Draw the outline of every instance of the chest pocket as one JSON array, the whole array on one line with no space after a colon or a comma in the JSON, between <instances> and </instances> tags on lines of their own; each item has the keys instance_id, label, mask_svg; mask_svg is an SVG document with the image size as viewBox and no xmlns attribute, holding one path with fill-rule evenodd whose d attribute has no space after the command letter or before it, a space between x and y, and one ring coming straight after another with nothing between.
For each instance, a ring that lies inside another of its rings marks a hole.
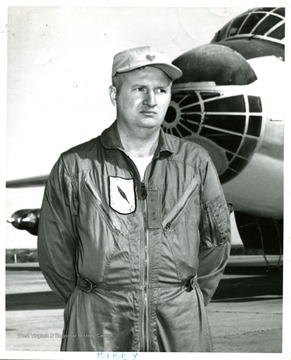
<instances>
[{"instance_id":1,"label":"chest pocket","mask_svg":"<svg viewBox=\"0 0 291 360\"><path fill-rule=\"evenodd\" d=\"M184 193L170 212L167 214L162 222L162 227L164 231L168 231L175 227L183 215L187 212L189 208L197 198L197 194L199 189L199 185L195 177Z\"/></svg>"},{"instance_id":2,"label":"chest pocket","mask_svg":"<svg viewBox=\"0 0 291 360\"><path fill-rule=\"evenodd\" d=\"M105 222L113 232L124 235L124 230L121 229L121 226L118 220L118 219L112 211L111 211L109 215L109 207L105 205L104 204L100 196L95 187L91 182L90 180L86 179L84 185L85 192L87 193L86 200L90 202L96 209Z\"/></svg>"}]
</instances>

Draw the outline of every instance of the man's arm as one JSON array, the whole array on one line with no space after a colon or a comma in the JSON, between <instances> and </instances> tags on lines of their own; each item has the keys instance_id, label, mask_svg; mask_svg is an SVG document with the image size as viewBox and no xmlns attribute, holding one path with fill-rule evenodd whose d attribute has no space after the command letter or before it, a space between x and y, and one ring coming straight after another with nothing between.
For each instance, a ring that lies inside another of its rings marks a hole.
<instances>
[{"instance_id":1,"label":"man's arm","mask_svg":"<svg viewBox=\"0 0 291 360\"><path fill-rule=\"evenodd\" d=\"M212 161L208 161L205 167L205 171L203 175L203 184L201 198L200 240L199 266L198 275L198 282L204 297L205 306L209 303L216 289L221 278L228 259L231 245L230 222L228 207L221 187L220 182Z\"/></svg>"},{"instance_id":2,"label":"man's arm","mask_svg":"<svg viewBox=\"0 0 291 360\"><path fill-rule=\"evenodd\" d=\"M65 168L62 158L60 158L53 168L46 185L41 211L38 235L38 258L41 269L49 285L55 293L61 297L66 302L75 287L76 281L76 274L75 270L76 260L76 251L77 241L74 229L74 201L72 180Z\"/></svg>"}]
</instances>

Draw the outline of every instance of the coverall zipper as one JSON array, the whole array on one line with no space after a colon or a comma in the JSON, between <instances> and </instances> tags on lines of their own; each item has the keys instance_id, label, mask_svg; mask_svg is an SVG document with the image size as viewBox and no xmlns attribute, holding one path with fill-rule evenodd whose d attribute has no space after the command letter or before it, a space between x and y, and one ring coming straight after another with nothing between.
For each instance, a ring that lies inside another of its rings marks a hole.
<instances>
[{"instance_id":1,"label":"coverall zipper","mask_svg":"<svg viewBox=\"0 0 291 360\"><path fill-rule=\"evenodd\" d=\"M140 190L141 198L144 204L143 209L143 217L144 235L143 252L141 256L143 262L142 267L142 303L141 326L141 344L140 351L146 352L150 351L149 348L149 328L148 297L149 265L149 234L147 214L147 198L146 194L143 194L143 190L147 191L146 190L144 182L142 182L139 172L134 162L128 157L129 161L134 168L138 176L140 185ZM144 179L148 170L149 164L146 169L144 175Z\"/></svg>"},{"instance_id":2,"label":"coverall zipper","mask_svg":"<svg viewBox=\"0 0 291 360\"><path fill-rule=\"evenodd\" d=\"M143 320L144 322L143 326L144 334L143 332L144 351L147 352L149 351L149 330L148 301L148 292L149 270L149 233L146 214L147 216L147 203L145 198L144 203L144 220L145 232L144 255L144 274L143 278L144 284L143 283L144 295Z\"/></svg>"}]
</instances>

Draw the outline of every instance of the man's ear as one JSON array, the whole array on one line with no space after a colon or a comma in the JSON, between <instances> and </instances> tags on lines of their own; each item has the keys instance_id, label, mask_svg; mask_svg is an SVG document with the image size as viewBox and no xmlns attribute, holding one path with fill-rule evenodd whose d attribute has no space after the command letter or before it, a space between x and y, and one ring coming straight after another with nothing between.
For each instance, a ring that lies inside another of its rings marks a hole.
<instances>
[{"instance_id":1,"label":"man's ear","mask_svg":"<svg viewBox=\"0 0 291 360\"><path fill-rule=\"evenodd\" d=\"M109 94L111 101L114 106L116 105L116 87L112 85L110 85L109 90Z\"/></svg>"}]
</instances>

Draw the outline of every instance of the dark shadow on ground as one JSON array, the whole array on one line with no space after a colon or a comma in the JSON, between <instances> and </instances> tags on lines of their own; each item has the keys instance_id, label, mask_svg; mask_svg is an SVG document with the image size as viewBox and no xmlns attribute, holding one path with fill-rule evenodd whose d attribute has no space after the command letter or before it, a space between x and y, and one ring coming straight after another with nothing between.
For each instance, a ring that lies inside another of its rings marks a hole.
<instances>
[{"instance_id":1,"label":"dark shadow on ground","mask_svg":"<svg viewBox=\"0 0 291 360\"><path fill-rule=\"evenodd\" d=\"M10 294L6 295L6 311L19 310L29 310L56 309L60 309L64 308L64 302L57 296L53 292L48 291L44 292L38 292L15 294Z\"/></svg>"},{"instance_id":2,"label":"dark shadow on ground","mask_svg":"<svg viewBox=\"0 0 291 360\"><path fill-rule=\"evenodd\" d=\"M261 300L267 297L269 298L273 297L275 298L282 297L283 291L283 273L282 268L256 267L227 267L224 276L219 285L213 297L213 301L225 301L226 298L229 301L248 301Z\"/></svg>"}]
</instances>

